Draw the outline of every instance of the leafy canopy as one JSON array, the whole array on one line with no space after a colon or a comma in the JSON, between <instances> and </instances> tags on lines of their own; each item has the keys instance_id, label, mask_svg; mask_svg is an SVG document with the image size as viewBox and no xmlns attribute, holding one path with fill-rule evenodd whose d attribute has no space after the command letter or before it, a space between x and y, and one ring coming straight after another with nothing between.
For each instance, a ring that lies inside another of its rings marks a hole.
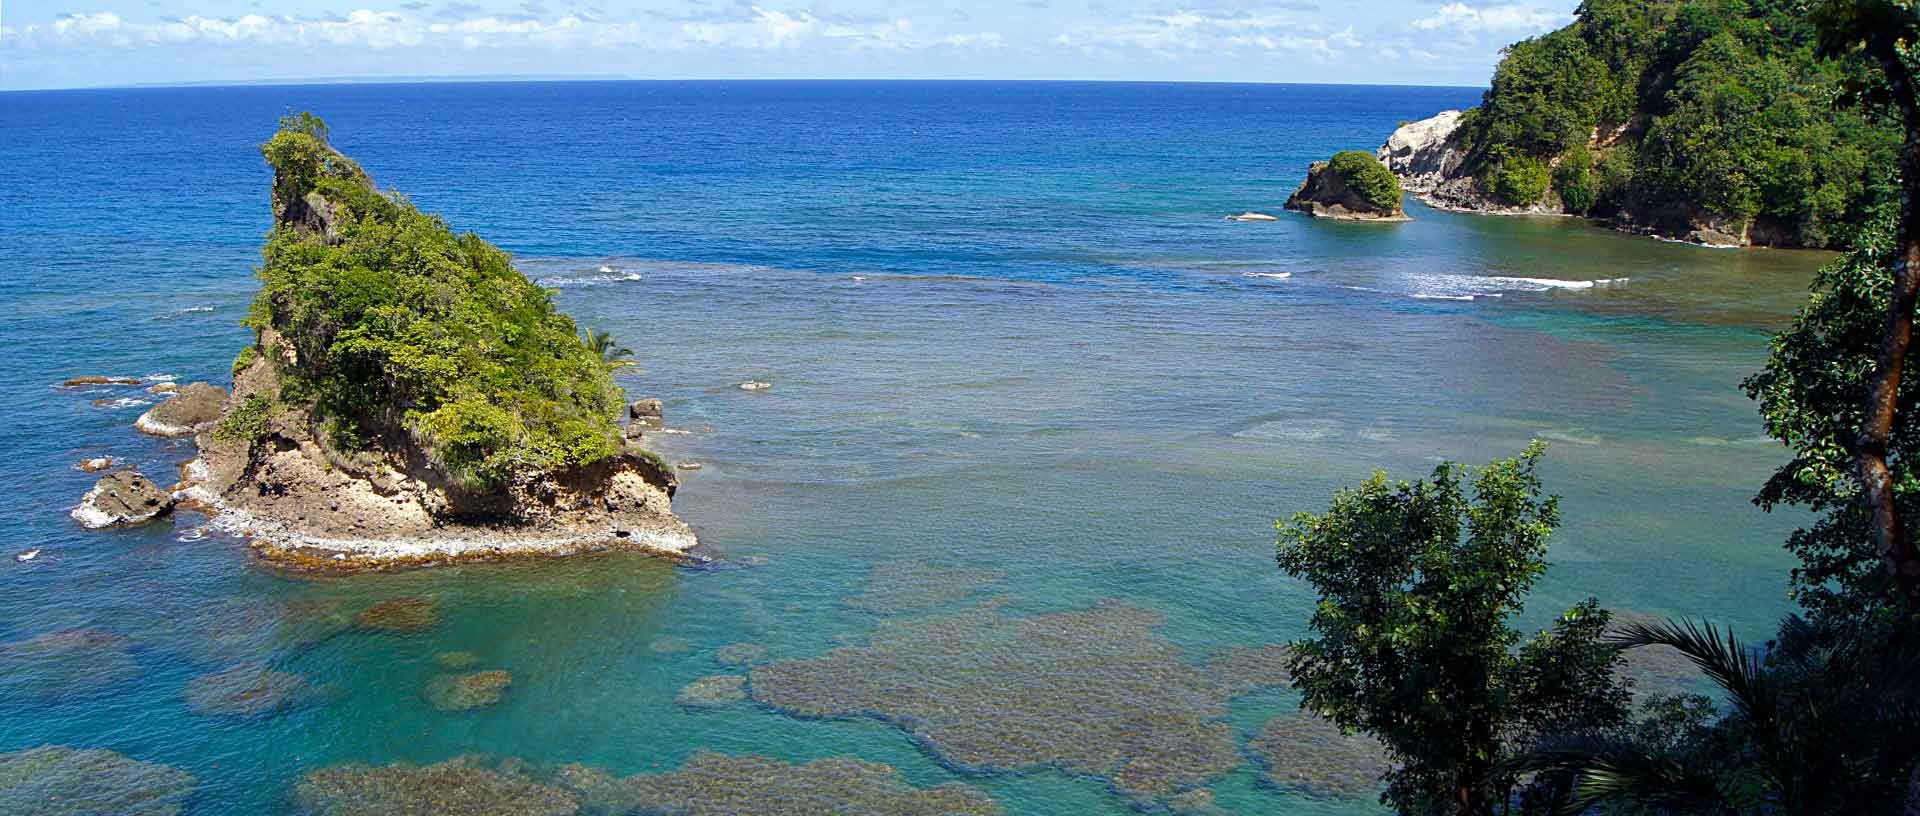
<instances>
[{"instance_id":1,"label":"leafy canopy","mask_svg":"<svg viewBox=\"0 0 1920 816\"><path fill-rule=\"evenodd\" d=\"M259 276L263 284L249 321L258 329L272 329L293 354L263 353L263 359L290 360L276 366L283 395L290 402L309 405L324 422L330 442L344 448L398 451L414 444L433 463L474 488L503 483L522 470L567 468L604 460L619 451L616 419L622 398L599 351L582 344L572 320L555 309L550 295L514 269L507 254L473 234L455 234L441 218L419 212L404 196L379 194L358 165L328 145L325 123L307 113L288 118L261 150L276 173L275 204L311 207L316 195L333 211L333 227L326 235L283 219L269 235Z\"/></svg>"},{"instance_id":2,"label":"leafy canopy","mask_svg":"<svg viewBox=\"0 0 1920 816\"><path fill-rule=\"evenodd\" d=\"M1349 150L1336 153L1330 159L1329 168L1350 188L1375 207L1394 211L1402 206L1402 189L1397 177L1372 154L1364 151Z\"/></svg>"},{"instance_id":3,"label":"leafy canopy","mask_svg":"<svg viewBox=\"0 0 1920 816\"><path fill-rule=\"evenodd\" d=\"M1558 523L1558 499L1544 495L1534 469L1545 447L1537 442L1516 458L1495 461L1479 471L1446 463L1421 482L1390 481L1379 473L1357 488L1340 490L1325 514L1302 513L1279 525L1278 560L1283 570L1312 584L1322 597L1310 624L1316 636L1295 644L1290 667L1306 707L1346 728L1377 736L1396 760L1385 799L1403 813L1481 812L1508 801L1520 780L1499 765L1515 748L1545 734L1577 728L1610 726L1624 721L1629 693L1613 676L1621 657L1602 640L1610 616L1592 600L1570 609L1548 630L1526 640L1508 623L1543 570L1548 538Z\"/></svg>"},{"instance_id":4,"label":"leafy canopy","mask_svg":"<svg viewBox=\"0 0 1920 816\"><path fill-rule=\"evenodd\" d=\"M1770 0L1585 0L1568 27L1511 45L1506 51L1480 107L1468 112L1459 135L1471 168L1493 194L1510 204L1530 204L1555 191L1569 211L1611 215L1624 212L1655 221L1697 212L1744 224L1764 219L1780 236L1809 246L1837 246L1867 211L1897 195L1887 177L1899 139L1898 128L1868 109L1834 107L1835 95L1863 83L1870 72L1861 60L1822 61L1815 58L1817 34L1803 4ZM1608 173L1546 173L1571 161L1578 167L1604 163Z\"/></svg>"}]
</instances>

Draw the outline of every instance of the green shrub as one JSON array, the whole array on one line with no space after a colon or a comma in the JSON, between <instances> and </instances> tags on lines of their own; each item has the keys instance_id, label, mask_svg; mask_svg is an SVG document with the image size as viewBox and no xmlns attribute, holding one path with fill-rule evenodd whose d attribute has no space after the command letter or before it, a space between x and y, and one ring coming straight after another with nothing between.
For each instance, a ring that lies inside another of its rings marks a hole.
<instances>
[{"instance_id":1,"label":"green shrub","mask_svg":"<svg viewBox=\"0 0 1920 816\"><path fill-rule=\"evenodd\" d=\"M232 365L232 373L237 376L241 372L252 365L258 357L258 352L256 346L247 346L238 353Z\"/></svg>"},{"instance_id":2,"label":"green shrub","mask_svg":"<svg viewBox=\"0 0 1920 816\"><path fill-rule=\"evenodd\" d=\"M1593 164L1591 154L1582 146L1568 151L1553 169L1552 180L1553 188L1558 191L1566 211L1574 213L1584 213L1594 206L1599 196L1598 181L1592 171Z\"/></svg>"},{"instance_id":3,"label":"green shrub","mask_svg":"<svg viewBox=\"0 0 1920 816\"><path fill-rule=\"evenodd\" d=\"M1489 168L1485 180L1492 194L1504 203L1515 206L1529 206L1537 203L1543 198L1551 183L1551 173L1545 161L1503 146L1497 152L1497 157Z\"/></svg>"},{"instance_id":4,"label":"green shrub","mask_svg":"<svg viewBox=\"0 0 1920 816\"><path fill-rule=\"evenodd\" d=\"M332 444L350 452L413 443L454 478L475 487L499 485L521 469L558 469L600 461L618 452L620 393L599 357L581 343L572 320L555 309L550 295L514 269L507 254L473 234L456 234L439 217L421 213L402 196L380 194L357 165L326 144L324 122L291 116L261 150L276 173L276 199L319 191L336 209L335 237L331 242L282 225L269 234L260 275L263 285L249 321L259 328L274 327L296 353L297 364L280 367L283 399L311 405Z\"/></svg>"},{"instance_id":5,"label":"green shrub","mask_svg":"<svg viewBox=\"0 0 1920 816\"><path fill-rule=\"evenodd\" d=\"M271 400L263 396L256 395L249 398L239 406L231 410L214 429L213 436L217 439L225 441L245 441L259 438L265 431L267 422L274 415L276 407Z\"/></svg>"},{"instance_id":6,"label":"green shrub","mask_svg":"<svg viewBox=\"0 0 1920 816\"><path fill-rule=\"evenodd\" d=\"M1334 154L1329 163L1329 169L1342 179L1346 185L1375 207L1391 210L1401 207L1402 191L1398 178L1372 154L1364 151L1348 150Z\"/></svg>"}]
</instances>

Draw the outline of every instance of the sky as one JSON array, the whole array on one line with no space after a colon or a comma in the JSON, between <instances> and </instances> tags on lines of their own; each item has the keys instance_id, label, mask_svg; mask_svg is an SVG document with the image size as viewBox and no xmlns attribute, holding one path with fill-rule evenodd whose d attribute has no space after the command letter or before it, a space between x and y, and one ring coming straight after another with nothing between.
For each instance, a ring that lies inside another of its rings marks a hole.
<instances>
[{"instance_id":1,"label":"sky","mask_svg":"<svg viewBox=\"0 0 1920 816\"><path fill-rule=\"evenodd\" d=\"M579 76L644 78L857 78L1054 79L1485 85L1504 45L1568 24L1576 0L868 0L113 0L0 0L0 89L64 88L152 83L293 80L329 77Z\"/></svg>"}]
</instances>

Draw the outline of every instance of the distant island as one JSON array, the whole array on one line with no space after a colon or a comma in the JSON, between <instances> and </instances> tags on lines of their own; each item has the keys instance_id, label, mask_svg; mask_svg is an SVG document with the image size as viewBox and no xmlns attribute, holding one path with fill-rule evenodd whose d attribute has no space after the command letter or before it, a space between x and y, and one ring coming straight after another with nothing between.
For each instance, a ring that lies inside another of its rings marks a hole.
<instances>
[{"instance_id":1,"label":"distant island","mask_svg":"<svg viewBox=\"0 0 1920 816\"><path fill-rule=\"evenodd\" d=\"M1568 27L1509 46L1479 107L1402 125L1377 153L1409 191L1434 207L1476 212L1569 214L1590 217L1619 229L1706 244L1836 248L1857 227L1898 200L1892 173L1900 140L1899 127L1858 107L1832 104L1850 88L1872 87L1871 66L1814 59L1814 28L1801 8L1788 4L1645 0L1588 0Z\"/></svg>"},{"instance_id":2,"label":"distant island","mask_svg":"<svg viewBox=\"0 0 1920 816\"><path fill-rule=\"evenodd\" d=\"M304 113L288 117L262 150L274 172L272 199L275 221L263 253L262 286L247 321L257 337L233 362L233 391L193 383L142 417L140 430L161 435L194 435L201 455L183 466L183 482L171 494L202 506L224 526L246 535L269 561L300 568L351 569L421 565L456 560L628 548L681 555L697 542L691 529L671 512L677 477L661 458L636 446L643 420L658 419L658 401L645 400L629 409L599 343L581 338L573 321L554 307L550 295L513 268L509 255L473 234L458 234L399 195L381 194L358 164L330 146L325 122ZM83 504L100 526L169 508L164 499L142 505L142 485L103 482ZM624 410L636 418L625 433L617 422Z\"/></svg>"}]
</instances>

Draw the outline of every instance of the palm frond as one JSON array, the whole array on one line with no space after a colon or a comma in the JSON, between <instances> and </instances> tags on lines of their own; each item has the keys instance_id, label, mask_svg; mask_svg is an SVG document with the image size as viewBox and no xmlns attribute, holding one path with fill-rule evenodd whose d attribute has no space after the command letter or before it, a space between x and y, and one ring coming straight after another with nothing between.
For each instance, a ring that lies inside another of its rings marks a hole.
<instances>
[{"instance_id":1,"label":"palm frond","mask_svg":"<svg viewBox=\"0 0 1920 816\"><path fill-rule=\"evenodd\" d=\"M1655 624L1632 622L1624 625L1608 641L1622 648L1635 648L1649 646L1669 646L1680 652L1728 694L1729 701L1749 722L1769 729L1777 720L1778 704L1772 683L1758 654L1738 643L1730 629L1723 634L1711 624L1699 624L1689 621L1665 621Z\"/></svg>"},{"instance_id":2,"label":"palm frond","mask_svg":"<svg viewBox=\"0 0 1920 816\"><path fill-rule=\"evenodd\" d=\"M1606 803L1630 803L1670 813L1711 813L1727 811L1730 802L1711 770L1653 747L1624 738L1598 733L1584 733L1558 737L1544 742L1505 764L1504 769L1517 774L1566 773L1573 777L1572 797L1561 807L1562 816L1574 816Z\"/></svg>"}]
</instances>

